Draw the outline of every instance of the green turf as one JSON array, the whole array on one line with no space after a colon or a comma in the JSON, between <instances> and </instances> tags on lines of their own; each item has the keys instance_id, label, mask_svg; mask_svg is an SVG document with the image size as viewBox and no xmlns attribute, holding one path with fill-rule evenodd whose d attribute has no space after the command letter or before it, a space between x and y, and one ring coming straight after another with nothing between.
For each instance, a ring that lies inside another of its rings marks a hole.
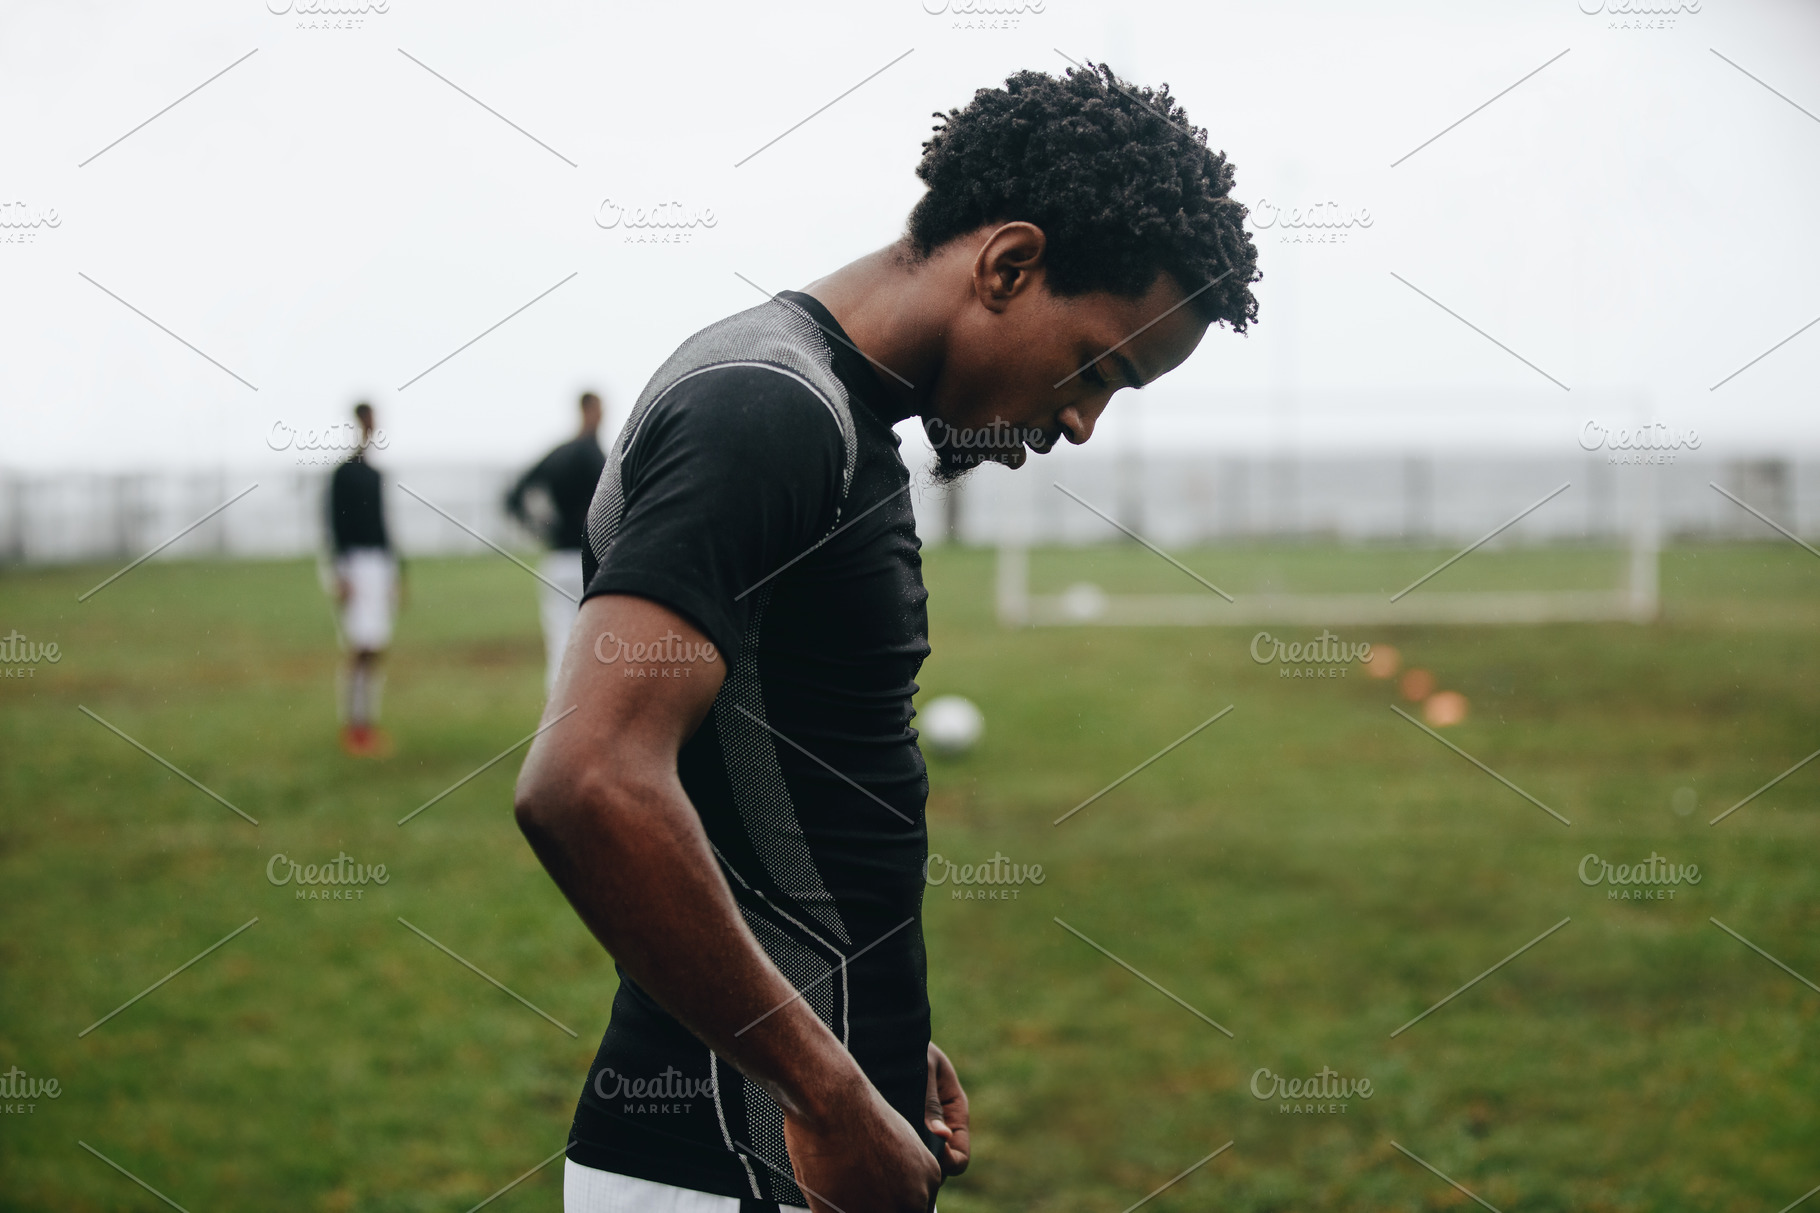
<instances>
[{"instance_id":1,"label":"green turf","mask_svg":"<svg viewBox=\"0 0 1820 1213\"><path fill-rule=\"evenodd\" d=\"M1371 546L1337 548L1321 545L1286 547L1241 545L1187 554L1187 566L1232 593L1398 592L1459 550ZM1435 590L1578 590L1615 588L1622 584L1627 553L1591 545L1483 550L1475 558L1454 564L1430 584ZM1184 574L1134 542L1079 548L1040 549L1031 555L1030 590L1039 593L1057 592L1076 582L1091 582L1112 593L1204 593Z\"/></svg>"},{"instance_id":2,"label":"green turf","mask_svg":"<svg viewBox=\"0 0 1820 1213\"><path fill-rule=\"evenodd\" d=\"M987 737L967 760L932 763L931 847L958 864L1005 856L1046 869L1015 901L957 901L934 889L926 909L936 1029L973 1093L977 1167L943 1192L943 1210L1122 1210L1230 1139L1233 1147L1144 1207L1158 1211L1477 1208L1390 1144L1395 1141L1503 1210L1778 1210L1820 1182L1819 994L1711 924L1714 916L1809 979L1820 980L1820 915L1811 865L1820 828L1820 761L1712 827L1707 820L1820 746L1820 681L1813 673L1820 563L1793 545L1675 548L1663 555L1664 620L1654 625L1355 629L1469 698L1470 719L1443 734L1574 823L1565 827L1393 713L1394 681L1284 679L1246 654L1250 629L1000 629L991 621L992 554L940 549L928 557L933 645L924 694L965 693L985 710ZM343 758L333 745L333 627L310 565L148 563L78 606L109 568L0 572L0 629L59 644L62 660L1 683L0 1066L59 1081L62 1095L0 1119L0 1207L37 1210L139 1210L165 1206L76 1144L86 1142L190 1210L466 1210L558 1149L614 988L610 965L539 870L509 819L514 755L400 828L395 821L534 728L542 695L533 587L521 570L494 558L414 562L385 700L398 754L376 766ZM1387 586L1428 554L1295 549L1187 552L1190 568L1244 586L1321 590ZM1153 556L1126 547L1034 556L1034 588L1193 589ZM1610 553L1475 553L1448 589L1613 584ZM1705 873L1672 902L1614 903L1574 875L1588 851L1625 863L1655 851ZM343 851L390 874L356 903L299 902L265 878L272 854L321 863ZM1304 1077L1326 1066L1374 1087L1340 1114L1293 1114L1247 1091L1254 1070ZM1228 703L1234 712L1058 827L1054 819ZM401 915L576 1031L573 1039L399 925ZM258 819L251 826L78 711L82 704ZM83 1038L92 1022L256 915L258 924ZM1394 1039L1391 1031L1563 918L1569 924ZM554 1166L487 1206L501 1211L559 1207ZM1055 924L1059 917L1234 1033L1230 1039Z\"/></svg>"}]
</instances>

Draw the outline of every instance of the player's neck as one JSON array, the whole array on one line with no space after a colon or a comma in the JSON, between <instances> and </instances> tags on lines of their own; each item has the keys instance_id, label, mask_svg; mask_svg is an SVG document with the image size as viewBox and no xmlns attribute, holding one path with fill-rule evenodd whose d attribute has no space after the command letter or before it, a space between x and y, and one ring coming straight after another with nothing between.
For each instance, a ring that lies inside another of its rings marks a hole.
<instances>
[{"instance_id":1,"label":"player's neck","mask_svg":"<svg viewBox=\"0 0 1820 1213\"><path fill-rule=\"evenodd\" d=\"M856 347L877 366L890 368L878 376L900 419L921 413L941 368L946 309L935 288L937 277L924 266L911 266L900 245L891 245L860 258L803 288L826 307Z\"/></svg>"}]
</instances>

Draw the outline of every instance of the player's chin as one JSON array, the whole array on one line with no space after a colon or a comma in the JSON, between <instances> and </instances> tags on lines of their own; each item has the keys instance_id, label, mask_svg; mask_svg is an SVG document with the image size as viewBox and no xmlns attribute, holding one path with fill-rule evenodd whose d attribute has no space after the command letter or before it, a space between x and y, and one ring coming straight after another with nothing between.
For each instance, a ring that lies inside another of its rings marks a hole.
<instances>
[{"instance_id":1,"label":"player's chin","mask_svg":"<svg viewBox=\"0 0 1820 1213\"><path fill-rule=\"evenodd\" d=\"M985 455L981 461L998 463L1014 469L1023 467L1030 458L1045 455L1054 449L1054 444L1037 441L1027 441L1015 446L995 449Z\"/></svg>"},{"instance_id":2,"label":"player's chin","mask_svg":"<svg viewBox=\"0 0 1820 1213\"><path fill-rule=\"evenodd\" d=\"M1028 454L1022 446L1016 447L992 448L957 451L951 448L938 448L934 473L939 482L951 484L959 481L984 464L997 463L1014 469L1023 466Z\"/></svg>"}]
</instances>

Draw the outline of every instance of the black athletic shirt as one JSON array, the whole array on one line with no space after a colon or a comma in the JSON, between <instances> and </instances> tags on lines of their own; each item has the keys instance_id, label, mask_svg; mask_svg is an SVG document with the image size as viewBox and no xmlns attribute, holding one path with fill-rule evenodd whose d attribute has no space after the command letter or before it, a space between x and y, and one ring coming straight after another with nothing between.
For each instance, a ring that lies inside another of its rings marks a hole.
<instances>
[{"instance_id":1,"label":"black athletic shirt","mask_svg":"<svg viewBox=\"0 0 1820 1213\"><path fill-rule=\"evenodd\" d=\"M361 547L389 549L390 544L384 515L380 474L365 462L363 452L356 452L338 466L332 475L328 500L329 525L334 549L337 554Z\"/></svg>"},{"instance_id":2,"label":"black athletic shirt","mask_svg":"<svg viewBox=\"0 0 1820 1213\"><path fill-rule=\"evenodd\" d=\"M867 361L824 331L840 328L816 299L791 292L691 337L653 378L611 450L590 514L584 564L588 595L619 592L655 600L693 621L720 649L729 673L708 717L679 753L679 771L746 922L784 975L846 1046L873 1083L933 1147L922 1120L930 1023L921 921L927 778L911 721L916 672L929 651L920 552L892 408ZM751 1201L807 1205L792 1179L777 1103L716 1056L622 972L609 1023L577 1109L568 1156L582 1165ZM594 645L618 676L699 676L699 662L630 663L614 638Z\"/></svg>"},{"instance_id":3,"label":"black athletic shirt","mask_svg":"<svg viewBox=\"0 0 1820 1213\"><path fill-rule=\"evenodd\" d=\"M533 486L540 486L548 493L555 508L555 517L543 539L555 550L575 550L584 547L586 514L596 488L606 458L595 435L589 432L557 446L515 484L506 499L507 507L514 517L529 523L524 508L524 495Z\"/></svg>"}]
</instances>

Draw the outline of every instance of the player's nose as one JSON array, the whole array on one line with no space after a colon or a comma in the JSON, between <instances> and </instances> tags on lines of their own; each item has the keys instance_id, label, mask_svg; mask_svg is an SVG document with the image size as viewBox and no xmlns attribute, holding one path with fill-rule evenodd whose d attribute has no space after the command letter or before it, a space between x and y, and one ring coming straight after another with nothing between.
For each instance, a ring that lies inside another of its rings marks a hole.
<instances>
[{"instance_id":1,"label":"player's nose","mask_svg":"<svg viewBox=\"0 0 1820 1213\"><path fill-rule=\"evenodd\" d=\"M1070 405L1063 408L1057 415L1057 421L1061 429L1071 443L1077 445L1083 444L1091 438L1099 413L1097 409L1090 410L1077 405Z\"/></svg>"}]
</instances>

